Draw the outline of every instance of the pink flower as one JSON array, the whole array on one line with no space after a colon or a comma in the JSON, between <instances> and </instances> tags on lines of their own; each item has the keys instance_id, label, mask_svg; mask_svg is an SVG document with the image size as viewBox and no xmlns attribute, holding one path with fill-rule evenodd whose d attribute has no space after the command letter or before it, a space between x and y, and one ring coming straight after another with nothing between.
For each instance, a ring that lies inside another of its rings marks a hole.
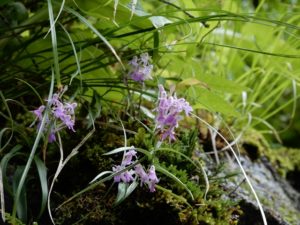
<instances>
[{"instance_id":1,"label":"pink flower","mask_svg":"<svg viewBox=\"0 0 300 225\"><path fill-rule=\"evenodd\" d=\"M150 58L148 54L149 53L144 53L140 55L140 59L136 56L134 56L132 60L128 63L131 67L129 71L129 77L133 80L139 82L144 82L145 80L152 79L151 74L153 67L153 65L149 63Z\"/></svg>"},{"instance_id":2,"label":"pink flower","mask_svg":"<svg viewBox=\"0 0 300 225\"><path fill-rule=\"evenodd\" d=\"M41 122L42 119L42 114L45 108L45 106L43 105L41 106L37 109L33 111L32 111Z\"/></svg>"},{"instance_id":3,"label":"pink flower","mask_svg":"<svg viewBox=\"0 0 300 225\"><path fill-rule=\"evenodd\" d=\"M125 171L119 174L114 176L114 182L118 183L122 181L122 182L127 183L129 183L134 180L133 176L132 176L134 173L134 171L132 170L127 171L129 170ZM124 169L125 169L125 167L120 165L118 165L113 167L113 172L117 172L116 173Z\"/></svg>"},{"instance_id":4,"label":"pink flower","mask_svg":"<svg viewBox=\"0 0 300 225\"><path fill-rule=\"evenodd\" d=\"M179 114L184 111L186 115L190 115L188 114L193 110L192 108L187 101L183 98L177 99L176 94L172 95L172 94L168 96L167 93L162 85L159 85L159 98L158 107L154 109L157 111L156 121L157 127L161 131L162 135L162 140L164 140L168 137L170 141L176 139L175 136L175 128L179 126L177 122L183 118Z\"/></svg>"},{"instance_id":5,"label":"pink flower","mask_svg":"<svg viewBox=\"0 0 300 225\"><path fill-rule=\"evenodd\" d=\"M120 165L113 166L112 171L116 173L121 172L119 171L125 170L126 171L122 172L114 176L114 182L117 183L123 182L124 183L129 183L135 180L140 180L141 185L145 184L149 186L150 192L154 192L155 190L155 186L159 181L159 180L156 175L154 165L152 165L148 171L148 173L146 173L142 165L140 164L135 165L134 169L126 170L126 165L127 166L131 165L135 162L131 160L133 159L133 157L137 158L136 154L138 153L133 149L130 150L124 153L123 159Z\"/></svg>"},{"instance_id":6,"label":"pink flower","mask_svg":"<svg viewBox=\"0 0 300 225\"><path fill-rule=\"evenodd\" d=\"M55 133L59 130L60 130L62 126L60 125L63 125L74 132L75 132L74 128L75 122L75 108L77 107L77 103L73 102L74 103L65 103L60 100L60 97L58 93L55 93L49 101L48 103L49 107L51 110L48 115L46 119L44 131L43 132L47 133L51 128L50 136L49 134L48 139L49 143L53 142L56 140ZM44 109L45 111L46 106L42 105L37 109L33 111L38 120L38 124L37 126L39 130L39 128L42 120ZM57 125L57 130L56 130L52 127L54 123L55 120ZM61 122L60 124L57 122Z\"/></svg>"},{"instance_id":7,"label":"pink flower","mask_svg":"<svg viewBox=\"0 0 300 225\"><path fill-rule=\"evenodd\" d=\"M120 165L124 165L124 166L132 164L132 159L134 156L135 158L137 153L136 151L132 149L132 150L127 151L124 155L124 159L122 160L122 164Z\"/></svg>"},{"instance_id":8,"label":"pink flower","mask_svg":"<svg viewBox=\"0 0 300 225\"><path fill-rule=\"evenodd\" d=\"M156 183L160 182L159 181L159 180L156 175L155 168L155 167L156 166L152 165L149 170L148 175L148 184L150 191L150 192L154 192L155 191L155 187Z\"/></svg>"},{"instance_id":9,"label":"pink flower","mask_svg":"<svg viewBox=\"0 0 300 225\"><path fill-rule=\"evenodd\" d=\"M139 164L135 166L135 172L140 179L141 181L141 186L144 182L145 184L148 180L148 176L143 167L141 164Z\"/></svg>"},{"instance_id":10,"label":"pink flower","mask_svg":"<svg viewBox=\"0 0 300 225\"><path fill-rule=\"evenodd\" d=\"M155 186L159 181L159 180L156 175L155 168L155 167L153 164L150 168L148 172L148 175L145 171L142 165L140 164L139 164L135 166L135 171L136 175L140 178L141 184L141 185L145 183L146 184L147 184L150 190L150 192L154 192L155 190Z\"/></svg>"},{"instance_id":11,"label":"pink flower","mask_svg":"<svg viewBox=\"0 0 300 225\"><path fill-rule=\"evenodd\" d=\"M134 162L132 160L134 156L135 158L137 153L132 146L133 149L129 149L131 150L125 152L121 164L113 167L113 172L118 172L126 168L126 166L130 165ZM133 175L134 175L134 171L132 170L128 170L130 171L125 171L121 173L118 175L114 176L114 181L118 183L122 181L125 183L128 183L134 180Z\"/></svg>"},{"instance_id":12,"label":"pink flower","mask_svg":"<svg viewBox=\"0 0 300 225\"><path fill-rule=\"evenodd\" d=\"M55 132L53 131L51 132L50 133L48 137L48 142L51 143L55 141L56 141L56 139Z\"/></svg>"}]
</instances>

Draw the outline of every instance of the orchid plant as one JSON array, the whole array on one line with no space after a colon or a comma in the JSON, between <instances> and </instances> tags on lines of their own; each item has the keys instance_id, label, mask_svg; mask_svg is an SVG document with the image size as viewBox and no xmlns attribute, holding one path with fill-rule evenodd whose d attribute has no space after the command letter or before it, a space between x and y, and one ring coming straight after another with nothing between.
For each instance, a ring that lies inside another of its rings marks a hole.
<instances>
[{"instance_id":1,"label":"orchid plant","mask_svg":"<svg viewBox=\"0 0 300 225\"><path fill-rule=\"evenodd\" d=\"M106 171L99 174L93 179L91 183L96 181L106 174L111 174L113 178L114 182L118 184L118 196L116 202L117 203L122 201L131 194L140 182L140 186L146 185L149 189L150 192L155 192L159 179L156 174L156 166L159 167L159 171L168 175L170 174L160 167L158 160L155 156L155 153L164 141L169 140L169 143L176 140L176 136L175 129L179 127L179 121L183 119L182 112L188 117L193 110L189 103L183 98L177 98L174 87L168 95L162 84L158 84L158 100L155 107L152 111L157 112L153 122L154 128L153 134L156 141L155 149L147 150L133 147L135 146L126 147L126 135L124 131L125 141L125 146L111 151L105 154L106 155L117 154L115 153L123 152L123 157L121 163L112 167L112 171ZM131 79L138 83L145 85L145 80L152 79L151 72L154 66L149 63L150 57L148 53L140 54L140 57L136 56L128 63L130 67L128 75L130 79ZM143 159L138 159L138 152L140 152L147 156L149 161L152 162L147 166L142 164Z\"/></svg>"},{"instance_id":2,"label":"orchid plant","mask_svg":"<svg viewBox=\"0 0 300 225\"><path fill-rule=\"evenodd\" d=\"M66 127L74 132L75 132L74 128L75 122L75 108L77 107L77 103L75 102L70 103L68 102L63 102L61 99L63 94L62 90L61 92L55 93L49 101L47 105L42 105L38 108L32 112L36 117L34 122L32 126L37 120L38 122L37 128L39 129L43 116L43 114L48 106L49 108L49 114L47 114L46 123L45 122L44 132L47 136L49 144L57 140L56 139L55 133Z\"/></svg>"}]
</instances>

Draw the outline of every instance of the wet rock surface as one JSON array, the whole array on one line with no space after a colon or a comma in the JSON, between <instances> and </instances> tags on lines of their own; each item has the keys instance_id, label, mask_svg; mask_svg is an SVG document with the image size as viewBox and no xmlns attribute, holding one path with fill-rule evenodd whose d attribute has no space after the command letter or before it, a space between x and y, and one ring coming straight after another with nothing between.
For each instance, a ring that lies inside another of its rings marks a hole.
<instances>
[{"instance_id":1,"label":"wet rock surface","mask_svg":"<svg viewBox=\"0 0 300 225\"><path fill-rule=\"evenodd\" d=\"M241 156L240 160L263 206L266 217L269 225L300 225L300 193L292 186L290 182L279 176L267 158L263 156L254 161L253 161L247 156ZM261 214L259 210L258 205L248 185L241 174L233 179L235 180L227 183L226 189L234 190L230 195L230 197L240 202L239 205L244 213L241 216L238 225L263 225ZM233 163L232 167L237 170L239 169L237 164ZM294 178L295 182L299 182L295 176Z\"/></svg>"}]
</instances>

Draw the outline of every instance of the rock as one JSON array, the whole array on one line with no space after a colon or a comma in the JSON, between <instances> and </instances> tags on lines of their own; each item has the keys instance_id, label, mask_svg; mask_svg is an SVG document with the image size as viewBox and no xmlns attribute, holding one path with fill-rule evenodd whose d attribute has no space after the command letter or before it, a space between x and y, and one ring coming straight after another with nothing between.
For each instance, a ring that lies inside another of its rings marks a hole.
<instances>
[{"instance_id":1,"label":"rock","mask_svg":"<svg viewBox=\"0 0 300 225\"><path fill-rule=\"evenodd\" d=\"M248 156L242 155L240 158L241 163L251 181L252 184L263 206L266 217L269 225L300 225L300 193L293 188L286 180L279 176L266 157L263 156L253 162ZM226 184L226 189L230 189L234 191L229 196L237 201L238 201L241 208L244 213L240 218L238 225L263 225L261 214L259 210L258 205L248 185L242 175L234 177L234 178ZM236 170L239 168L237 163L233 163L232 167ZM242 183L241 186L237 184Z\"/></svg>"}]
</instances>

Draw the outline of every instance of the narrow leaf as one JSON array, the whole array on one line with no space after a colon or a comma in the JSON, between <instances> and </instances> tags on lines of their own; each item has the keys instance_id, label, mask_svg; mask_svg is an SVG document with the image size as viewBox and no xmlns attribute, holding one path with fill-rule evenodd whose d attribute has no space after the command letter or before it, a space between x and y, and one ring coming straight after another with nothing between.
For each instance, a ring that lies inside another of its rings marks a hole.
<instances>
[{"instance_id":1,"label":"narrow leaf","mask_svg":"<svg viewBox=\"0 0 300 225\"><path fill-rule=\"evenodd\" d=\"M120 58L113 47L101 33L85 18L79 14L79 13L68 7L65 7L65 10L70 13L77 17L78 19L92 30L105 44L111 51L115 56L116 58L119 62L124 70L125 70L125 67L122 62Z\"/></svg>"},{"instance_id":2,"label":"narrow leaf","mask_svg":"<svg viewBox=\"0 0 300 225\"><path fill-rule=\"evenodd\" d=\"M120 182L118 185L118 191L117 196L115 202L115 204L117 204L121 202L121 201L125 199L126 194L126 190L128 186L128 184L126 183Z\"/></svg>"},{"instance_id":3,"label":"narrow leaf","mask_svg":"<svg viewBox=\"0 0 300 225\"><path fill-rule=\"evenodd\" d=\"M121 148L117 148L113 150L103 154L104 155L110 155L115 154L121 152L123 152L129 150L136 149L133 147L119 147Z\"/></svg>"},{"instance_id":4,"label":"narrow leaf","mask_svg":"<svg viewBox=\"0 0 300 225\"><path fill-rule=\"evenodd\" d=\"M27 222L27 200L26 187L26 182L22 187L22 188L18 197L18 201L16 207L17 214L19 219L23 221L23 222ZM14 174L12 182L13 186L13 192L16 193L18 188L19 183L21 179L23 171L25 167L26 166L18 166Z\"/></svg>"},{"instance_id":5,"label":"narrow leaf","mask_svg":"<svg viewBox=\"0 0 300 225\"><path fill-rule=\"evenodd\" d=\"M111 171L104 171L100 173L89 183L92 183L104 176L104 175L109 174L113 174L113 172Z\"/></svg>"},{"instance_id":6,"label":"narrow leaf","mask_svg":"<svg viewBox=\"0 0 300 225\"><path fill-rule=\"evenodd\" d=\"M42 193L41 200L41 205L40 210L38 216L39 219L42 215L46 207L47 203L48 191L47 174L47 169L44 163L36 156L35 155L34 159L37 169L39 176L41 187L41 195Z\"/></svg>"}]
</instances>

